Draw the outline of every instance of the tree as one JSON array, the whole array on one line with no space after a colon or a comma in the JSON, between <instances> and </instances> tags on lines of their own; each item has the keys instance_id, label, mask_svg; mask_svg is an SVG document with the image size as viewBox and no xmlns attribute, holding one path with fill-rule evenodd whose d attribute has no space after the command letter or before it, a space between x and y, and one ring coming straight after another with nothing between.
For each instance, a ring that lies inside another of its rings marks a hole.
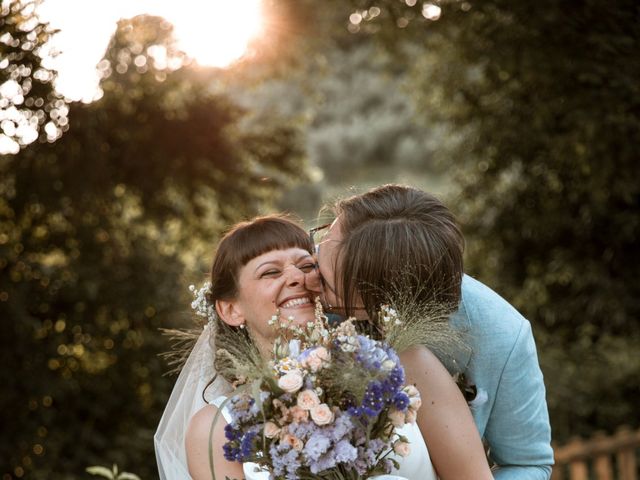
<instances>
[{"instance_id":1,"label":"tree","mask_svg":"<svg viewBox=\"0 0 640 480\"><path fill-rule=\"evenodd\" d=\"M175 49L169 25L155 17L138 17L120 23L101 65L103 98L91 104L73 103L70 107L71 127L56 143L33 144L15 156L3 158L0 187L0 316L5 320L0 328L0 354L6 391L0 402L3 430L0 453L8 462L4 475L34 478L76 478L87 466L113 462L148 479L156 475L152 438L173 381L161 375L169 369L157 355L170 347L157 328L174 326L188 319L187 283L201 281L217 234L229 223L262 210L277 198L278 190L305 173L295 129L275 122L256 131L240 127L244 111L223 95L210 92L212 76L189 68L183 55Z\"/></svg>"},{"instance_id":2,"label":"tree","mask_svg":"<svg viewBox=\"0 0 640 480\"><path fill-rule=\"evenodd\" d=\"M460 129L466 140L450 154L460 168L456 202L468 241L468 269L502 293L533 321L547 382L554 435L561 440L570 435L640 421L634 400L640 392L636 379L640 373L640 365L634 353L638 340L640 282L637 278L640 196L640 167L634 147L640 139L640 64L635 57L640 41L637 3L630 1L612 3L598 0L567 3L490 0L421 4L411 7L398 2L353 2L362 14L361 31L366 33L377 27L387 44L396 46L411 34L423 42L426 54L415 58L422 112ZM373 8L379 14L371 18Z\"/></svg>"},{"instance_id":3,"label":"tree","mask_svg":"<svg viewBox=\"0 0 640 480\"><path fill-rule=\"evenodd\" d=\"M17 153L20 148L33 142L40 136L43 141L55 141L68 126L66 102L54 91L53 82L57 73L47 66L46 60L56 54L51 48L50 40L56 32L49 25L39 19L36 10L41 0L6 0L0 4L0 125L2 129L0 133L0 153Z\"/></svg>"}]
</instances>

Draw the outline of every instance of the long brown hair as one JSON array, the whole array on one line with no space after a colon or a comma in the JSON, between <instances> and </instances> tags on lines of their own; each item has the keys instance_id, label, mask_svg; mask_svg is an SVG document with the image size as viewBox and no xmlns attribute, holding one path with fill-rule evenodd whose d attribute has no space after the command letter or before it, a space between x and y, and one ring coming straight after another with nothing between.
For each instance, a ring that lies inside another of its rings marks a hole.
<instances>
[{"instance_id":1,"label":"long brown hair","mask_svg":"<svg viewBox=\"0 0 640 480\"><path fill-rule=\"evenodd\" d=\"M384 185L363 194L339 201L334 208L334 212L338 217L343 236L335 266L337 289L343 300L347 316L351 315L358 296L372 319L382 303L386 303L394 292L410 296L419 302L437 302L455 311L460 300L463 271L463 257L464 241L454 216L446 206L435 197L423 191L411 187L398 185Z\"/></svg>"}]
</instances>

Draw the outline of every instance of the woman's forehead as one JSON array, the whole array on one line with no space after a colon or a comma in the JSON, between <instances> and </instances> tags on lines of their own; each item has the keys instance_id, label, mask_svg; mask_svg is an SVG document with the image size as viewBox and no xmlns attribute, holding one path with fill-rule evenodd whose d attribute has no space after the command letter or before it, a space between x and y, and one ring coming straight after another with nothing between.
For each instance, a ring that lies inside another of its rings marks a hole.
<instances>
[{"instance_id":1,"label":"woman's forehead","mask_svg":"<svg viewBox=\"0 0 640 480\"><path fill-rule=\"evenodd\" d=\"M260 255L247 262L247 265L254 264L258 264L268 262L277 262L296 261L302 258L309 257L312 255L306 250L299 247L292 247L288 248L271 250Z\"/></svg>"}]
</instances>

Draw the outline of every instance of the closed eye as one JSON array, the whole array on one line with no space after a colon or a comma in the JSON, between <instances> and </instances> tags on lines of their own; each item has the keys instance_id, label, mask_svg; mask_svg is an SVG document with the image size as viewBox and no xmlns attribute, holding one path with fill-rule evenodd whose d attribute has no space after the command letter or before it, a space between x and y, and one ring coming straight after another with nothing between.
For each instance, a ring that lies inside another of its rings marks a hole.
<instances>
[{"instance_id":1,"label":"closed eye","mask_svg":"<svg viewBox=\"0 0 640 480\"><path fill-rule=\"evenodd\" d=\"M270 269L260 274L260 278L269 277L274 277L280 274L281 273L280 270L274 269Z\"/></svg>"},{"instance_id":2,"label":"closed eye","mask_svg":"<svg viewBox=\"0 0 640 480\"><path fill-rule=\"evenodd\" d=\"M304 273L310 273L316 269L317 265L316 263L310 262L304 264L300 266L298 266L298 269L302 271Z\"/></svg>"}]
</instances>

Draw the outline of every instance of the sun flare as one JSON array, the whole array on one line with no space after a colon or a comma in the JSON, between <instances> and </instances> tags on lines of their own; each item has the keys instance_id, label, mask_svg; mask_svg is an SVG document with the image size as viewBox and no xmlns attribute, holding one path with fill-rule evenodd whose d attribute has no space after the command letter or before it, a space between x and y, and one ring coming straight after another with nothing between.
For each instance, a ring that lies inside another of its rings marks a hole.
<instances>
[{"instance_id":1,"label":"sun flare","mask_svg":"<svg viewBox=\"0 0 640 480\"><path fill-rule=\"evenodd\" d=\"M259 35L263 27L262 23L261 0L237 0L233 2L225 1L214 1L193 3L192 8L183 8L175 9L171 15L166 15L167 20L174 24L176 38L181 48L201 65L222 67L226 66L243 55L252 39Z\"/></svg>"}]
</instances>

